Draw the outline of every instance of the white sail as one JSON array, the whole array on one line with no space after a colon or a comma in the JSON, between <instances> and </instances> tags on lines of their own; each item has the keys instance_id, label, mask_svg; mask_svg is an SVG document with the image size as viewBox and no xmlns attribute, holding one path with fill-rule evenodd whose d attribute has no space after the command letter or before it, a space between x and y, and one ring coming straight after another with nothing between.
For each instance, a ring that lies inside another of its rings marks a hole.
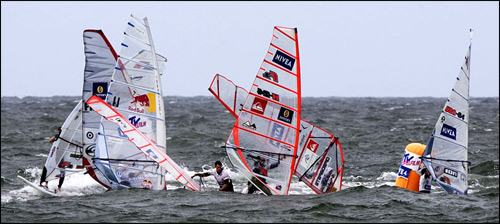
<instances>
[{"instance_id":1,"label":"white sail","mask_svg":"<svg viewBox=\"0 0 500 224\"><path fill-rule=\"evenodd\" d=\"M154 153L166 157L165 114L160 76L166 62L166 58L156 54L147 19L140 20L131 15L124 34L124 39L107 94L105 99L115 112L124 118L133 126L133 130L137 130L143 141L150 141L154 148ZM161 190L166 189L165 173L167 171L187 187L194 190L199 190L190 180L184 181L178 177L179 169L174 166L167 166L163 162L150 157L150 153L143 151L136 142L126 136L131 134L105 117L101 117L100 130L97 139L94 160L98 169L110 182L112 188L147 188L155 190ZM175 163L169 159L168 165Z\"/></svg>"},{"instance_id":2,"label":"white sail","mask_svg":"<svg viewBox=\"0 0 500 224\"><path fill-rule=\"evenodd\" d=\"M110 82L114 69L116 63L117 55L112 46L109 42L104 34L101 30L85 30L83 33L84 46L86 61L84 73L84 80L82 96L83 103L82 108L83 112L82 117L83 122L82 129L82 133L84 157L84 164L89 175L104 187L110 188L110 183L107 178L100 173L96 168L94 161L95 144L100 125L101 116L93 111L85 102L93 95L97 95L103 99L106 97Z\"/></svg>"},{"instance_id":3,"label":"white sail","mask_svg":"<svg viewBox=\"0 0 500 224\"><path fill-rule=\"evenodd\" d=\"M434 180L448 193L467 194L468 186L468 170L469 166L468 157L468 133L469 111L469 93L470 71L471 42L472 38L472 30L470 31L471 37L465 58L454 86L449 97L442 110L429 141L423 154L424 164L429 170Z\"/></svg>"},{"instance_id":4,"label":"white sail","mask_svg":"<svg viewBox=\"0 0 500 224\"><path fill-rule=\"evenodd\" d=\"M333 135L322 129L313 125L305 120L300 120L301 125L299 133L298 160L296 164L294 174L317 194L321 194L329 192L333 192L341 190L343 173L343 155L341 146L337 139ZM234 83L222 75L216 74L209 88L209 90L234 117L237 118L249 92ZM280 135L278 130L277 135Z\"/></svg>"},{"instance_id":5,"label":"white sail","mask_svg":"<svg viewBox=\"0 0 500 224\"><path fill-rule=\"evenodd\" d=\"M81 126L82 122L81 109L82 102L80 101L71 112L61 127L61 132L57 140L53 142L52 146L45 164L47 170L46 181L57 179L60 177L62 170L67 175L77 172L84 171L82 152L82 143Z\"/></svg>"}]
</instances>

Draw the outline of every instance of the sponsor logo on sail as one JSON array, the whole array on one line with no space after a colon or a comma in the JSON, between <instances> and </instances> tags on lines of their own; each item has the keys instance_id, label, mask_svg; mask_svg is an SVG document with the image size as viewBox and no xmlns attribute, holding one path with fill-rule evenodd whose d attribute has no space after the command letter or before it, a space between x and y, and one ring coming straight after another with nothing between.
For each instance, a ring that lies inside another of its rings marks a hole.
<instances>
[{"instance_id":1,"label":"sponsor logo on sail","mask_svg":"<svg viewBox=\"0 0 500 224\"><path fill-rule=\"evenodd\" d=\"M154 153L152 149L149 149L144 152L148 155L148 156L153 158L154 159L158 159L158 156Z\"/></svg>"},{"instance_id":2,"label":"sponsor logo on sail","mask_svg":"<svg viewBox=\"0 0 500 224\"><path fill-rule=\"evenodd\" d=\"M281 125L276 123L273 123L273 128L272 126L271 134L270 136L275 139L282 140L280 139L284 136L283 135L285 129L284 126ZM271 145L278 147L279 147L280 143L278 141L270 140L269 140Z\"/></svg>"},{"instance_id":3,"label":"sponsor logo on sail","mask_svg":"<svg viewBox=\"0 0 500 224\"><path fill-rule=\"evenodd\" d=\"M108 83L106 82L94 82L93 85L92 94L95 95L96 95L102 99L105 100L107 94L108 86L107 87Z\"/></svg>"},{"instance_id":4,"label":"sponsor logo on sail","mask_svg":"<svg viewBox=\"0 0 500 224\"><path fill-rule=\"evenodd\" d=\"M262 74L263 77L273 81L277 83L279 83L278 78L278 74L275 72L271 70L267 71Z\"/></svg>"},{"instance_id":5,"label":"sponsor logo on sail","mask_svg":"<svg viewBox=\"0 0 500 224\"><path fill-rule=\"evenodd\" d=\"M147 94L141 94L143 95L133 96L133 102L132 100L131 104L139 104L140 106L144 106L148 107L150 106L149 99Z\"/></svg>"},{"instance_id":6,"label":"sponsor logo on sail","mask_svg":"<svg viewBox=\"0 0 500 224\"><path fill-rule=\"evenodd\" d=\"M279 95L274 93L269 92L268 90L264 90L260 88L257 88L257 94L261 95L265 97L270 98L274 100L279 102Z\"/></svg>"},{"instance_id":7,"label":"sponsor logo on sail","mask_svg":"<svg viewBox=\"0 0 500 224\"><path fill-rule=\"evenodd\" d=\"M267 105L267 101L256 97L253 102L251 107L251 111L261 114L261 115L264 114L265 109Z\"/></svg>"},{"instance_id":8,"label":"sponsor logo on sail","mask_svg":"<svg viewBox=\"0 0 500 224\"><path fill-rule=\"evenodd\" d=\"M246 127L251 129L256 130L256 125L255 124L251 124L249 123L251 122L247 121L243 123L243 127Z\"/></svg>"},{"instance_id":9,"label":"sponsor logo on sail","mask_svg":"<svg viewBox=\"0 0 500 224\"><path fill-rule=\"evenodd\" d=\"M141 187L150 189L154 188L152 186L152 182L148 179L146 179L141 183Z\"/></svg>"},{"instance_id":10,"label":"sponsor logo on sail","mask_svg":"<svg viewBox=\"0 0 500 224\"><path fill-rule=\"evenodd\" d=\"M321 177L323 174L325 170L329 163L330 159L331 158L327 156L326 158L325 156L325 160L322 166L318 175L318 177ZM316 178L315 185L318 186L319 184L319 182L321 178Z\"/></svg>"},{"instance_id":11,"label":"sponsor logo on sail","mask_svg":"<svg viewBox=\"0 0 500 224\"><path fill-rule=\"evenodd\" d=\"M308 144L306 148L312 151L312 152L316 152L316 151L318 148L319 144L313 140L311 139Z\"/></svg>"},{"instance_id":12,"label":"sponsor logo on sail","mask_svg":"<svg viewBox=\"0 0 500 224\"><path fill-rule=\"evenodd\" d=\"M292 71L295 61L295 59L282 52L278 50L277 49L272 60L274 62L291 71Z\"/></svg>"},{"instance_id":13,"label":"sponsor logo on sail","mask_svg":"<svg viewBox=\"0 0 500 224\"><path fill-rule=\"evenodd\" d=\"M56 151L56 147L55 146L51 149L51 153L50 157L52 157L53 156L55 151Z\"/></svg>"},{"instance_id":14,"label":"sponsor logo on sail","mask_svg":"<svg viewBox=\"0 0 500 224\"><path fill-rule=\"evenodd\" d=\"M444 168L444 173L455 177L458 177L458 172L447 168Z\"/></svg>"},{"instance_id":15,"label":"sponsor logo on sail","mask_svg":"<svg viewBox=\"0 0 500 224\"><path fill-rule=\"evenodd\" d=\"M283 107L282 106L278 115L278 120L280 120L287 123L291 124L292 122L294 111L288 109Z\"/></svg>"},{"instance_id":16,"label":"sponsor logo on sail","mask_svg":"<svg viewBox=\"0 0 500 224\"><path fill-rule=\"evenodd\" d=\"M465 114L464 114L460 112L458 112L453 108L449 106L446 106L445 111L453 115L457 116L457 117L462 119L463 121L465 118Z\"/></svg>"},{"instance_id":17,"label":"sponsor logo on sail","mask_svg":"<svg viewBox=\"0 0 500 224\"><path fill-rule=\"evenodd\" d=\"M131 104L135 104L136 107L130 106L127 108L131 111L139 113L145 113L144 109L139 108L136 106L141 106L146 108L147 111L152 112L156 112L156 103L155 98L156 100L156 95L153 93L148 93L146 94L139 95L137 96L133 96L133 101L129 103Z\"/></svg>"},{"instance_id":18,"label":"sponsor logo on sail","mask_svg":"<svg viewBox=\"0 0 500 224\"><path fill-rule=\"evenodd\" d=\"M454 140L456 140L456 128L453 127L446 124L443 124L443 126L441 130L441 135L445 136Z\"/></svg>"},{"instance_id":19,"label":"sponsor logo on sail","mask_svg":"<svg viewBox=\"0 0 500 224\"><path fill-rule=\"evenodd\" d=\"M143 127L146 126L146 121L140 122L140 118L139 117L135 118L137 117L135 116L129 118L130 123L136 127L137 128Z\"/></svg>"}]
</instances>

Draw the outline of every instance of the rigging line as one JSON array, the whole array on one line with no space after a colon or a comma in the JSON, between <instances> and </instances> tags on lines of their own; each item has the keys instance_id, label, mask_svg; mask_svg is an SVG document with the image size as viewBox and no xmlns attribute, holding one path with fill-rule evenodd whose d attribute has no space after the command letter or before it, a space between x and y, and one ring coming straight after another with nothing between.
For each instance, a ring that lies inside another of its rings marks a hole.
<instances>
[{"instance_id":1,"label":"rigging line","mask_svg":"<svg viewBox=\"0 0 500 224\"><path fill-rule=\"evenodd\" d=\"M108 159L104 158L92 158L92 160L98 160L113 161L125 161L140 162L145 162L156 163L156 161L146 160L137 160L121 159L112 159L106 158Z\"/></svg>"},{"instance_id":2,"label":"rigging line","mask_svg":"<svg viewBox=\"0 0 500 224\"><path fill-rule=\"evenodd\" d=\"M291 156L296 158L299 156L290 154L277 153L264 151L258 150L245 149L240 147L234 147L223 145L225 146L220 146L220 148L226 148L239 149L245 151L250 151L263 153L279 155Z\"/></svg>"},{"instance_id":3,"label":"rigging line","mask_svg":"<svg viewBox=\"0 0 500 224\"><path fill-rule=\"evenodd\" d=\"M304 175L319 161L319 159L323 158L323 157L329 150L336 141L337 143L338 138L336 137L335 136L332 142L331 142L327 148L322 154L322 155L317 158L311 165L303 174L299 179L299 181L301 181Z\"/></svg>"},{"instance_id":4,"label":"rigging line","mask_svg":"<svg viewBox=\"0 0 500 224\"><path fill-rule=\"evenodd\" d=\"M437 160L441 161L454 162L467 162L470 166L471 164L471 162L466 160L455 160L447 159L431 158L424 157L420 157L418 158L429 160Z\"/></svg>"},{"instance_id":5,"label":"rigging line","mask_svg":"<svg viewBox=\"0 0 500 224\"><path fill-rule=\"evenodd\" d=\"M201 186L202 186L205 191L206 189L206 188L202 177L200 176L199 175Z\"/></svg>"},{"instance_id":6,"label":"rigging line","mask_svg":"<svg viewBox=\"0 0 500 224\"><path fill-rule=\"evenodd\" d=\"M84 148L82 146L75 143L69 141L61 137L57 137L60 139L70 144L80 148Z\"/></svg>"}]
</instances>

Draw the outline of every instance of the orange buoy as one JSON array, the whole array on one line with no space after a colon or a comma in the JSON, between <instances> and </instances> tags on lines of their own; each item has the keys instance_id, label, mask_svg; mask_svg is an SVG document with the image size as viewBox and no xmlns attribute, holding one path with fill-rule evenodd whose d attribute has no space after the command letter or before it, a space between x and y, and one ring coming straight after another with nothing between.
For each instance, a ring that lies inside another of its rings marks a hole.
<instances>
[{"instance_id":1,"label":"orange buoy","mask_svg":"<svg viewBox=\"0 0 500 224\"><path fill-rule=\"evenodd\" d=\"M400 167L397 176L395 186L405 188L409 190L419 192L419 186L420 176L417 172L422 162L421 157L426 147L427 146L420 143L409 143L406 147Z\"/></svg>"}]
</instances>

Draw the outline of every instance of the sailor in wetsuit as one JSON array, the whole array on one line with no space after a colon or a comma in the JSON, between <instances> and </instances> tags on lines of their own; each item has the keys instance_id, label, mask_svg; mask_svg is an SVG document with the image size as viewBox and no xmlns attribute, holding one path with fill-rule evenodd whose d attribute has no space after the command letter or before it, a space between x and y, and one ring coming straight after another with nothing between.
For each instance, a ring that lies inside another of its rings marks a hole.
<instances>
[{"instance_id":1,"label":"sailor in wetsuit","mask_svg":"<svg viewBox=\"0 0 500 224\"><path fill-rule=\"evenodd\" d=\"M42 172L39 186L40 186L48 190L48 181L46 181L47 169L45 165L44 166ZM65 174L64 169L61 169L60 171L58 188L58 192L62 191L61 190L61 187L64 181ZM58 140L62 131L62 127L58 127L57 130L58 132L48 140L50 141L48 142L52 143L57 140ZM69 165L69 163L61 160L60 165L59 163L59 168L63 168L67 165Z\"/></svg>"},{"instance_id":2,"label":"sailor in wetsuit","mask_svg":"<svg viewBox=\"0 0 500 224\"><path fill-rule=\"evenodd\" d=\"M191 178L195 177L196 176L205 177L211 175L213 175L219 185L219 191L225 191L234 192L233 185L229 175L227 171L222 168L222 164L220 161L216 161L215 164L215 169L214 169L209 172L202 173L198 173L194 174Z\"/></svg>"},{"instance_id":3,"label":"sailor in wetsuit","mask_svg":"<svg viewBox=\"0 0 500 224\"><path fill-rule=\"evenodd\" d=\"M280 164L279 157L277 162L273 164L269 164L267 160L262 156L256 156L249 154L246 156L249 157L253 159L254 161L254 167L252 171L253 173L262 175L263 176L268 176L267 172L270 168L271 169L275 168ZM257 191L258 191L258 188L253 185L249 180L247 184L248 186L248 194L252 194ZM267 182L265 178L259 178L262 182L267 184Z\"/></svg>"}]
</instances>

